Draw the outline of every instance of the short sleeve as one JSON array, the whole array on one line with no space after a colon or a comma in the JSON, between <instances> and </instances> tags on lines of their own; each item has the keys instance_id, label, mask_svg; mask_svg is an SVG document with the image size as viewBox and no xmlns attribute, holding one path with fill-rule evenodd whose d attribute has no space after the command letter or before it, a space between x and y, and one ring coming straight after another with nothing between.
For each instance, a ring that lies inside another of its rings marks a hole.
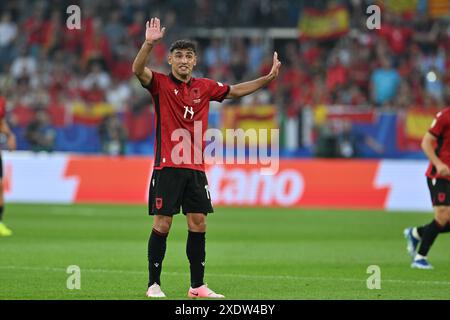
<instances>
[{"instance_id":1,"label":"short sleeve","mask_svg":"<svg viewBox=\"0 0 450 320\"><path fill-rule=\"evenodd\" d=\"M210 96L209 100L212 101L222 102L228 94L230 90L230 86L225 84L208 79Z\"/></svg>"},{"instance_id":2,"label":"short sleeve","mask_svg":"<svg viewBox=\"0 0 450 320\"><path fill-rule=\"evenodd\" d=\"M156 72L152 70L152 78L149 84L147 85L140 84L145 88L153 95L158 95L161 85L161 81L164 76L163 74Z\"/></svg>"},{"instance_id":3,"label":"short sleeve","mask_svg":"<svg viewBox=\"0 0 450 320\"><path fill-rule=\"evenodd\" d=\"M430 129L427 131L430 133L437 138L437 137L441 136L445 129L446 128L447 120L448 117L441 112L438 112L436 116L432 123Z\"/></svg>"}]
</instances>

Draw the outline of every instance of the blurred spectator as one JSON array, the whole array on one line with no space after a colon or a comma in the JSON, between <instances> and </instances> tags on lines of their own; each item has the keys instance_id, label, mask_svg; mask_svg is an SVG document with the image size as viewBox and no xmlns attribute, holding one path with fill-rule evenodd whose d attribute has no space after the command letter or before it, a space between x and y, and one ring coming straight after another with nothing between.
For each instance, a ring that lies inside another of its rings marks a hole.
<instances>
[{"instance_id":1,"label":"blurred spectator","mask_svg":"<svg viewBox=\"0 0 450 320\"><path fill-rule=\"evenodd\" d=\"M247 71L247 56L245 44L242 38L234 38L232 41L232 47L230 65L230 69L232 73L234 82L241 82L245 75Z\"/></svg>"},{"instance_id":2,"label":"blurred spectator","mask_svg":"<svg viewBox=\"0 0 450 320\"><path fill-rule=\"evenodd\" d=\"M114 50L126 35L126 30L123 24L120 20L121 20L121 14L119 10L115 10L110 13L109 19L104 28L104 32L109 43L111 47Z\"/></svg>"},{"instance_id":3,"label":"blurred spectator","mask_svg":"<svg viewBox=\"0 0 450 320\"><path fill-rule=\"evenodd\" d=\"M317 137L315 145L314 156L321 158L334 158L338 157L337 139L330 122L327 122L317 128L318 134L317 132Z\"/></svg>"},{"instance_id":4,"label":"blurred spectator","mask_svg":"<svg viewBox=\"0 0 450 320\"><path fill-rule=\"evenodd\" d=\"M100 102L105 101L105 92L109 87L111 83L110 77L108 73L104 71L99 63L93 63L91 66L91 72L83 79L81 83L81 87L83 90L83 95L88 102Z\"/></svg>"},{"instance_id":5,"label":"blurred spectator","mask_svg":"<svg viewBox=\"0 0 450 320\"><path fill-rule=\"evenodd\" d=\"M83 39L82 64L85 67L92 63L98 63L105 67L111 66L112 62L112 54L110 44L106 36L103 31L102 19L97 18L86 21L88 25L86 28L85 34Z\"/></svg>"},{"instance_id":6,"label":"blurred spectator","mask_svg":"<svg viewBox=\"0 0 450 320\"><path fill-rule=\"evenodd\" d=\"M125 130L121 123L116 115L105 116L99 127L99 135L101 143L102 153L109 155L124 155L127 135Z\"/></svg>"},{"instance_id":7,"label":"blurred spectator","mask_svg":"<svg viewBox=\"0 0 450 320\"><path fill-rule=\"evenodd\" d=\"M54 146L55 142L56 134L55 130L50 123L48 114L45 110L41 109L36 111L35 115L35 119L28 125L26 132L26 138L30 146L32 151L38 152L39 151L43 151L50 152L54 150Z\"/></svg>"},{"instance_id":8,"label":"blurred spectator","mask_svg":"<svg viewBox=\"0 0 450 320\"><path fill-rule=\"evenodd\" d=\"M248 65L250 72L256 74L263 60L265 54L261 38L255 36L250 39L250 44L247 50L248 54L247 61L248 59Z\"/></svg>"},{"instance_id":9,"label":"blurred spectator","mask_svg":"<svg viewBox=\"0 0 450 320\"><path fill-rule=\"evenodd\" d=\"M50 119L51 124L55 127L61 128L67 126L71 121L71 114L68 110L68 105L64 98L64 95L60 94L53 97L50 102L47 109Z\"/></svg>"},{"instance_id":10,"label":"blurred spectator","mask_svg":"<svg viewBox=\"0 0 450 320\"><path fill-rule=\"evenodd\" d=\"M399 88L398 93L393 102L396 106L398 109L402 109L404 110L414 105L413 98L410 88L409 84L404 79L400 84Z\"/></svg>"},{"instance_id":11,"label":"blurred spectator","mask_svg":"<svg viewBox=\"0 0 450 320\"><path fill-rule=\"evenodd\" d=\"M56 50L60 47L63 41L63 31L61 19L61 14L58 10L54 10L51 14L50 20L44 22L42 26L41 34L42 40L42 54L46 55L48 54L50 55Z\"/></svg>"},{"instance_id":12,"label":"blurred spectator","mask_svg":"<svg viewBox=\"0 0 450 320\"><path fill-rule=\"evenodd\" d=\"M42 4L37 3L34 7L30 16L25 20L21 29L24 31L22 35L26 40L26 45L30 48L30 52L32 56L37 57L43 45L43 37L44 33L42 31L44 27L44 17L45 11Z\"/></svg>"},{"instance_id":13,"label":"blurred spectator","mask_svg":"<svg viewBox=\"0 0 450 320\"><path fill-rule=\"evenodd\" d=\"M37 63L35 58L32 55L31 56L27 47L22 47L19 52L18 57L13 61L10 72L14 79L18 80L20 78L26 78L31 79L35 76L37 69Z\"/></svg>"},{"instance_id":14,"label":"blurred spectator","mask_svg":"<svg viewBox=\"0 0 450 320\"><path fill-rule=\"evenodd\" d=\"M338 56L332 56L330 65L327 69L327 75L326 82L327 88L330 92L333 91L340 86L346 83L348 78L348 71L340 61L340 60Z\"/></svg>"},{"instance_id":15,"label":"blurred spectator","mask_svg":"<svg viewBox=\"0 0 450 320\"><path fill-rule=\"evenodd\" d=\"M383 12L383 21L387 21L383 23L379 32L381 37L387 40L387 42L392 53L396 55L400 55L406 52L410 40L413 34L413 32L409 26L405 26L400 16L392 14L388 12Z\"/></svg>"},{"instance_id":16,"label":"blurred spectator","mask_svg":"<svg viewBox=\"0 0 450 320\"><path fill-rule=\"evenodd\" d=\"M11 44L15 39L17 35L17 25L13 22L11 20L11 16L10 12L5 12L1 15L0 22L0 47L5 47Z\"/></svg>"},{"instance_id":17,"label":"blurred spectator","mask_svg":"<svg viewBox=\"0 0 450 320\"><path fill-rule=\"evenodd\" d=\"M9 12L5 12L1 15L0 22L0 73L3 69L3 65L8 64L12 61L14 52L13 47L13 41L15 40L18 31L17 26L11 19L11 15Z\"/></svg>"},{"instance_id":18,"label":"blurred spectator","mask_svg":"<svg viewBox=\"0 0 450 320\"><path fill-rule=\"evenodd\" d=\"M385 57L382 57L380 62L381 66L375 69L371 77L371 82L372 98L376 105L382 106L390 102L395 96L401 79L399 75L397 70L393 68L389 59Z\"/></svg>"},{"instance_id":19,"label":"blurred spectator","mask_svg":"<svg viewBox=\"0 0 450 320\"><path fill-rule=\"evenodd\" d=\"M109 88L106 93L106 101L113 106L116 112L124 112L132 93L129 85L125 82L120 82L119 80L113 79L112 85Z\"/></svg>"},{"instance_id":20,"label":"blurred spectator","mask_svg":"<svg viewBox=\"0 0 450 320\"><path fill-rule=\"evenodd\" d=\"M124 115L124 124L128 134L128 140L133 143L137 143L146 141L151 135L153 131L152 121L152 113L149 106L147 99L140 99L135 102L128 108Z\"/></svg>"},{"instance_id":21,"label":"blurred spectator","mask_svg":"<svg viewBox=\"0 0 450 320\"><path fill-rule=\"evenodd\" d=\"M204 54L204 60L207 67L210 68L214 66L216 64L220 62L227 64L231 61L231 56L229 48L223 44L222 44L220 39L212 39L210 45L205 49Z\"/></svg>"},{"instance_id":22,"label":"blurred spectator","mask_svg":"<svg viewBox=\"0 0 450 320\"><path fill-rule=\"evenodd\" d=\"M145 35L145 26L146 22L144 12L140 11L136 11L133 16L133 19L132 23L128 26L127 31L127 36L130 37L135 47L139 47L142 43L143 35Z\"/></svg>"}]
</instances>

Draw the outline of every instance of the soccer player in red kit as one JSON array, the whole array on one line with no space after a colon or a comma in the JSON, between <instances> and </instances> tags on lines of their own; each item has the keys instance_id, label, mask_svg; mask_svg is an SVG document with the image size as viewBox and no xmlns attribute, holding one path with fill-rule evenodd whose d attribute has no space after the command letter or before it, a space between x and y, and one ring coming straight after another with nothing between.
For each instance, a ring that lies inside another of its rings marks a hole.
<instances>
[{"instance_id":1,"label":"soccer player in red kit","mask_svg":"<svg viewBox=\"0 0 450 320\"><path fill-rule=\"evenodd\" d=\"M431 199L434 210L434 219L428 224L423 226L405 229L404 234L407 240L407 247L409 254L413 257L412 268L425 269L434 269L427 259L427 255L437 236L441 233L450 232L450 131L450 108L446 108L438 113L432 123L430 128L423 138L421 146L424 152L430 161L426 174L428 187L430 191Z\"/></svg>"},{"instance_id":2,"label":"soccer player in red kit","mask_svg":"<svg viewBox=\"0 0 450 320\"><path fill-rule=\"evenodd\" d=\"M148 244L148 255L149 277L147 297L166 297L161 288L160 275L166 248L166 240L171 226L173 215L179 213L181 207L187 219L188 233L186 252L190 265L191 286L188 291L188 297L221 298L225 297L210 290L204 282L206 216L213 211L209 194L203 159L204 141L199 145L194 142L194 128L201 124L201 138L208 126L209 101L221 101L245 96L263 87L278 76L280 64L275 51L273 58L273 65L269 74L254 80L230 86L209 79L191 77L196 63L196 47L193 42L186 40L175 41L170 47L168 62L171 67L171 73L167 75L155 72L145 66L153 46L163 37L165 28L161 28L159 18L152 18L146 25L145 40L134 61L132 69L144 88L148 90L153 97L156 121L155 157L154 168L149 189L149 214L154 216L153 227ZM182 161L173 155L173 151L178 142L171 141L174 132L190 133L190 150L195 159L191 161Z\"/></svg>"},{"instance_id":3,"label":"soccer player in red kit","mask_svg":"<svg viewBox=\"0 0 450 320\"><path fill-rule=\"evenodd\" d=\"M5 118L6 112L6 99L0 95L0 132L5 135L6 135L7 139L7 146L10 151L15 150L16 146L16 142L15 135L11 131L7 123ZM0 157L0 236L8 236L12 235L12 231L3 223L4 201L4 197L3 174L3 164L1 154Z\"/></svg>"}]
</instances>

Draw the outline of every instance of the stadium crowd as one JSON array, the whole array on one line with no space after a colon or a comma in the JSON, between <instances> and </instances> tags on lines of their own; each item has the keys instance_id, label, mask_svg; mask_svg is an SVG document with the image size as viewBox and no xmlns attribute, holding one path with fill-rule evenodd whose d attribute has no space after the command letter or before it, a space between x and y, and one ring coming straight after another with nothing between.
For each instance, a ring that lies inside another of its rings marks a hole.
<instances>
[{"instance_id":1,"label":"stadium crowd","mask_svg":"<svg viewBox=\"0 0 450 320\"><path fill-rule=\"evenodd\" d=\"M276 48L283 64L279 80L256 96L260 101L273 103L288 116L296 116L305 106L328 105L348 105L357 108L381 108L399 110L414 106L424 108L450 106L450 27L447 19L430 19L425 9L418 8L415 12L401 15L383 10L381 30L369 30L366 25L366 2L362 0L301 2L289 0L271 1L267 0L229 1L137 0L85 1L77 2L81 9L81 30L71 30L66 27L66 8L77 1L17 1L7 0L0 4L0 96L6 97L9 122L13 128L25 128L34 150L52 150L47 141L40 149L32 131L41 128L35 124L48 113L49 124L44 126L63 127L77 121L97 126L103 145L108 145L116 138L119 147L101 149L123 154L123 141L144 139L152 133L149 121L151 100L147 92L141 88L131 71L131 64L143 40L146 19L158 15L167 30L164 40L152 52L151 67L158 71L169 72L166 59L169 43L178 38L189 37L190 27L298 28L298 20L303 8L312 6L319 9L337 5L344 5L350 14L350 29L345 34L322 40L301 37L297 39L277 38L270 45L260 36L246 36L230 38L198 38L199 60L195 74L231 84L268 72L271 66L272 50ZM104 115L106 119L91 120L98 114ZM121 115L117 122L114 114ZM89 109L96 104L97 109Z\"/></svg>"}]
</instances>

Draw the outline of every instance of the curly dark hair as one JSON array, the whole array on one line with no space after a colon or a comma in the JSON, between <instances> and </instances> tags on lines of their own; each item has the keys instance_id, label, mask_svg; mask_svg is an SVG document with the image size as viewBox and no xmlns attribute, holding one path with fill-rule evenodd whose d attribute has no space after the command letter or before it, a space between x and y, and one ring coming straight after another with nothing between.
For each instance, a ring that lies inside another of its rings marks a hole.
<instances>
[{"instance_id":1,"label":"curly dark hair","mask_svg":"<svg viewBox=\"0 0 450 320\"><path fill-rule=\"evenodd\" d=\"M190 40L178 40L174 42L173 42L170 47L170 52L172 52L177 49L185 49L192 50L195 54L197 51L197 47L195 42Z\"/></svg>"}]
</instances>

